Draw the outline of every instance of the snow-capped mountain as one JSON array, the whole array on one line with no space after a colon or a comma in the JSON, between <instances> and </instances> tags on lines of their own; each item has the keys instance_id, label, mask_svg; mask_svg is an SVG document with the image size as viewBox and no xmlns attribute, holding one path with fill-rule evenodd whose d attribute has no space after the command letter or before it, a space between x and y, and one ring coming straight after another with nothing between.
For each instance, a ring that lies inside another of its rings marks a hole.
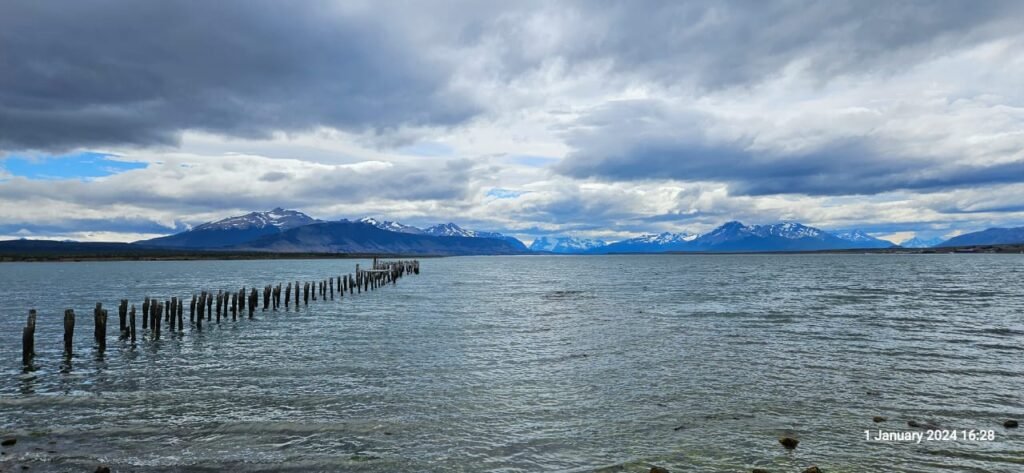
<instances>
[{"instance_id":1,"label":"snow-capped mountain","mask_svg":"<svg viewBox=\"0 0 1024 473\"><path fill-rule=\"evenodd\" d=\"M432 236L445 237L456 237L479 238L498 239L507 241L519 248L526 250L526 246L518 239L495 232L489 232L472 230L463 228L454 223L448 223L435 225L422 229L423 234Z\"/></svg>"},{"instance_id":2,"label":"snow-capped mountain","mask_svg":"<svg viewBox=\"0 0 1024 473\"><path fill-rule=\"evenodd\" d=\"M562 236L558 237L551 237L543 236L536 239L532 242L529 248L532 251L540 251L567 254L583 253L606 246L606 242L599 240Z\"/></svg>"},{"instance_id":3,"label":"snow-capped mountain","mask_svg":"<svg viewBox=\"0 0 1024 473\"><path fill-rule=\"evenodd\" d=\"M477 232L463 228L454 223L448 223L444 224L439 224L428 227L422 230L425 234L433 236L446 236L469 237L477 237Z\"/></svg>"},{"instance_id":4,"label":"snow-capped mountain","mask_svg":"<svg viewBox=\"0 0 1024 473\"><path fill-rule=\"evenodd\" d=\"M737 221L731 221L693 240L690 251L728 252L789 251L805 251L860 248L873 248L874 243L845 240L825 231L793 222L768 225L745 225Z\"/></svg>"},{"instance_id":5,"label":"snow-capped mountain","mask_svg":"<svg viewBox=\"0 0 1024 473\"><path fill-rule=\"evenodd\" d=\"M246 243L265 236L279 233L294 228L320 222L301 212L279 208L268 211L249 213L199 225L187 231L172 235L136 242L142 245L148 246L174 248L222 248Z\"/></svg>"},{"instance_id":6,"label":"snow-capped mountain","mask_svg":"<svg viewBox=\"0 0 1024 473\"><path fill-rule=\"evenodd\" d=\"M358 220L360 222L367 223L383 230L391 231L395 232L413 234L424 234L424 231L416 227L396 222L386 220L382 221L376 219L372 217L365 217Z\"/></svg>"},{"instance_id":7,"label":"snow-capped mountain","mask_svg":"<svg viewBox=\"0 0 1024 473\"><path fill-rule=\"evenodd\" d=\"M644 253L678 251L685 251L691 246L690 242L694 241L699 236L685 232L679 233L664 232L659 234L649 234L634 238L619 241L600 248L594 249L589 252L594 253Z\"/></svg>"},{"instance_id":8,"label":"snow-capped mountain","mask_svg":"<svg viewBox=\"0 0 1024 473\"><path fill-rule=\"evenodd\" d=\"M834 233L834 235L841 239L855 243L856 243L858 248L887 248L895 246L892 242L874 237L860 230L852 230L848 231Z\"/></svg>"},{"instance_id":9,"label":"snow-capped mountain","mask_svg":"<svg viewBox=\"0 0 1024 473\"><path fill-rule=\"evenodd\" d=\"M231 217L216 221L202 224L192 229L192 231L238 229L242 230L252 228L261 229L269 227L274 227L284 230L312 223L319 221L299 211L276 208L270 211L258 212L252 212L244 215Z\"/></svg>"},{"instance_id":10,"label":"snow-capped mountain","mask_svg":"<svg viewBox=\"0 0 1024 473\"><path fill-rule=\"evenodd\" d=\"M938 237L932 238L923 238L914 236L913 238L901 242L900 245L905 248L927 248L936 246L942 243L944 240Z\"/></svg>"}]
</instances>

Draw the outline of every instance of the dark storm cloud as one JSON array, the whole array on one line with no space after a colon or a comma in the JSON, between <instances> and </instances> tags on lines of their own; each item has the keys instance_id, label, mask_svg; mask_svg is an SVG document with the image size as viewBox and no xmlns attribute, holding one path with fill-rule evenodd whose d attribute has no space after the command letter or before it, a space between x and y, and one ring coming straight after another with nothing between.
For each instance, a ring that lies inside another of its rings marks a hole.
<instances>
[{"instance_id":1,"label":"dark storm cloud","mask_svg":"<svg viewBox=\"0 0 1024 473\"><path fill-rule=\"evenodd\" d=\"M477 110L473 104L447 91L447 67L414 49L414 45L387 25L388 19L357 12L344 12L325 1L283 2L268 1L154 2L90 0L66 2L7 1L0 4L0 149L59 149L85 146L174 144L182 130L198 130L237 136L265 136L268 132L302 130L321 125L347 129L385 129L406 124L452 124L470 117Z\"/></svg>"},{"instance_id":2,"label":"dark storm cloud","mask_svg":"<svg viewBox=\"0 0 1024 473\"><path fill-rule=\"evenodd\" d=\"M880 70L901 70L923 58L939 56L952 48L1016 32L1024 3L1013 1L825 1L803 0L758 1L598 1L542 3L530 10L513 12L490 21L469 23L463 29L462 41L477 41L497 35L509 46L502 51L500 72L510 77L537 66L542 55L560 57L572 66L594 61L608 61L616 73L667 84L690 84L709 89L753 84L770 77L797 60L806 62L807 68L822 79L849 72L874 74ZM545 18L552 31L542 31L539 48L524 48L515 40L530 36L527 21L532 15ZM561 41L550 45L542 36L560 36Z\"/></svg>"},{"instance_id":3,"label":"dark storm cloud","mask_svg":"<svg viewBox=\"0 0 1024 473\"><path fill-rule=\"evenodd\" d=\"M935 191L951 188L1024 182L1024 161L956 163L953 156L909 156L890 140L864 135L837 135L824 144L797 151L757 149L755 134L722 138L707 130L720 126L713 117L702 113L672 110L657 100L637 100L612 103L594 111L577 122L575 129L567 133L567 141L575 150L556 166L556 170L571 177L616 180L673 179L687 181L711 181L728 183L731 195L800 194L830 196L878 193L899 190Z\"/></svg>"}]
</instances>

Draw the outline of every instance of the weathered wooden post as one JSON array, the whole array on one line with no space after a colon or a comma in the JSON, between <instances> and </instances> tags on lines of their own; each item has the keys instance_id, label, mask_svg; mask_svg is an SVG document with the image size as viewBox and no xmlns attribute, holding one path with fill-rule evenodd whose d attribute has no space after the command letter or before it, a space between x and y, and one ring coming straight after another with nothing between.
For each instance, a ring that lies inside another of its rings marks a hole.
<instances>
[{"instance_id":1,"label":"weathered wooden post","mask_svg":"<svg viewBox=\"0 0 1024 473\"><path fill-rule=\"evenodd\" d=\"M196 299L196 295L193 291L190 303L190 324L195 324L195 317L197 300Z\"/></svg>"},{"instance_id":2,"label":"weathered wooden post","mask_svg":"<svg viewBox=\"0 0 1024 473\"><path fill-rule=\"evenodd\" d=\"M258 295L257 291L255 287L251 288L249 304L249 318L252 319L255 311L258 305Z\"/></svg>"},{"instance_id":3,"label":"weathered wooden post","mask_svg":"<svg viewBox=\"0 0 1024 473\"><path fill-rule=\"evenodd\" d=\"M23 329L23 365L30 365L35 354L34 349L34 338L37 313L35 309L31 309L29 312L26 325Z\"/></svg>"},{"instance_id":4,"label":"weathered wooden post","mask_svg":"<svg viewBox=\"0 0 1024 473\"><path fill-rule=\"evenodd\" d=\"M150 308L151 303L149 297L145 297L142 307L142 312L143 330L146 330L148 328Z\"/></svg>"},{"instance_id":5,"label":"weathered wooden post","mask_svg":"<svg viewBox=\"0 0 1024 473\"><path fill-rule=\"evenodd\" d=\"M75 323L75 315L73 309L66 309L64 315L64 349L66 357L72 357L73 342Z\"/></svg>"},{"instance_id":6,"label":"weathered wooden post","mask_svg":"<svg viewBox=\"0 0 1024 473\"><path fill-rule=\"evenodd\" d=\"M127 310L128 310L128 300L123 298L120 302L118 309L120 330L120 334L119 338L123 340L128 337Z\"/></svg>"},{"instance_id":7,"label":"weathered wooden post","mask_svg":"<svg viewBox=\"0 0 1024 473\"><path fill-rule=\"evenodd\" d=\"M94 310L94 319L95 331L94 335L100 352L105 351L106 333L107 313L106 309L102 309L102 304L98 302Z\"/></svg>"},{"instance_id":8,"label":"weathered wooden post","mask_svg":"<svg viewBox=\"0 0 1024 473\"><path fill-rule=\"evenodd\" d=\"M183 298L177 300L177 306L176 310L178 322L178 330L184 332L183 317Z\"/></svg>"},{"instance_id":9,"label":"weathered wooden post","mask_svg":"<svg viewBox=\"0 0 1024 473\"><path fill-rule=\"evenodd\" d=\"M154 300L154 305L151 306L151 340L158 340L160 337L160 332L163 308L163 303Z\"/></svg>"},{"instance_id":10,"label":"weathered wooden post","mask_svg":"<svg viewBox=\"0 0 1024 473\"><path fill-rule=\"evenodd\" d=\"M289 282L286 287L285 291L284 300L284 306L287 311L289 307L292 289L292 284L293 283Z\"/></svg>"},{"instance_id":11,"label":"weathered wooden post","mask_svg":"<svg viewBox=\"0 0 1024 473\"><path fill-rule=\"evenodd\" d=\"M207 300L207 321L211 321L213 316L213 301L212 292L208 295Z\"/></svg>"},{"instance_id":12,"label":"weathered wooden post","mask_svg":"<svg viewBox=\"0 0 1024 473\"><path fill-rule=\"evenodd\" d=\"M237 320L238 298L238 292L232 292L231 297L231 314L233 322Z\"/></svg>"},{"instance_id":13,"label":"weathered wooden post","mask_svg":"<svg viewBox=\"0 0 1024 473\"><path fill-rule=\"evenodd\" d=\"M129 311L129 321L130 339L133 344L136 340L136 309L133 303Z\"/></svg>"},{"instance_id":14,"label":"weathered wooden post","mask_svg":"<svg viewBox=\"0 0 1024 473\"><path fill-rule=\"evenodd\" d=\"M169 313L169 329L173 332L176 330L178 314L177 315L178 301L177 297L172 297L170 302Z\"/></svg>"},{"instance_id":15,"label":"weathered wooden post","mask_svg":"<svg viewBox=\"0 0 1024 473\"><path fill-rule=\"evenodd\" d=\"M303 295L304 305L308 306L309 300L309 291L310 287L308 282L303 283Z\"/></svg>"},{"instance_id":16,"label":"weathered wooden post","mask_svg":"<svg viewBox=\"0 0 1024 473\"><path fill-rule=\"evenodd\" d=\"M270 303L270 285L266 285L263 290L263 311L267 311Z\"/></svg>"},{"instance_id":17,"label":"weathered wooden post","mask_svg":"<svg viewBox=\"0 0 1024 473\"><path fill-rule=\"evenodd\" d=\"M218 324L220 321L222 307L223 295L223 290L218 290L216 298L216 319Z\"/></svg>"}]
</instances>

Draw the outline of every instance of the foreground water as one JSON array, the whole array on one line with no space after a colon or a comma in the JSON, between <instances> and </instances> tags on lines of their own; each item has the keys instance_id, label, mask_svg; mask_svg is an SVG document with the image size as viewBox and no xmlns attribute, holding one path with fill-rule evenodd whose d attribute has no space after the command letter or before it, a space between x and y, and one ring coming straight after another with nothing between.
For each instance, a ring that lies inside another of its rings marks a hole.
<instances>
[{"instance_id":1,"label":"foreground water","mask_svg":"<svg viewBox=\"0 0 1024 473\"><path fill-rule=\"evenodd\" d=\"M113 309L124 296L139 306L144 295L183 296L199 288L226 289L350 273L356 260L45 263L0 265L0 434L15 434L18 444L2 448L0 470L85 471L105 462L118 471L234 470L295 471L644 471L657 464L678 471L799 471L815 463L825 471L1014 472L1024 471L1024 433L1001 426L1004 419L1024 419L1024 256L1008 255L746 255L736 256L479 257L423 260L423 274L402 279L398 285L289 313L257 312L256 319L214 324L133 347L117 340L114 310L106 355L98 358L92 343L92 306L99 300ZM865 430L910 431L909 420L934 423L946 429L994 431L994 440L866 441ZM21 370L20 335L28 307L40 309L35 371ZM62 313L69 306L77 311L76 354L69 364L61 361ZM787 452L777 442L782 434L800 438L799 448Z\"/></svg>"}]
</instances>

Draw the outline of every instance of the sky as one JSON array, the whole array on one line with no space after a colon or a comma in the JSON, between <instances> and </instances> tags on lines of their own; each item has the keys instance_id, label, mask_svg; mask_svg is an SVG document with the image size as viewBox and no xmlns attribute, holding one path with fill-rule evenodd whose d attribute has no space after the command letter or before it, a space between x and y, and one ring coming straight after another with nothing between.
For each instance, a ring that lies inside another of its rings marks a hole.
<instances>
[{"instance_id":1,"label":"sky","mask_svg":"<svg viewBox=\"0 0 1024 473\"><path fill-rule=\"evenodd\" d=\"M181 231L203 222L275 207L295 208L323 220L369 216L416 225L453 221L467 228L502 232L529 241L538 236L566 235L614 240L660 231L703 233L731 219L753 224L795 221L829 230L860 229L886 239L946 237L990 227L1024 224L1024 1L516 1L309 1L221 0L216 2L101 0L58 2L0 0L0 237L130 241Z\"/></svg>"}]
</instances>

